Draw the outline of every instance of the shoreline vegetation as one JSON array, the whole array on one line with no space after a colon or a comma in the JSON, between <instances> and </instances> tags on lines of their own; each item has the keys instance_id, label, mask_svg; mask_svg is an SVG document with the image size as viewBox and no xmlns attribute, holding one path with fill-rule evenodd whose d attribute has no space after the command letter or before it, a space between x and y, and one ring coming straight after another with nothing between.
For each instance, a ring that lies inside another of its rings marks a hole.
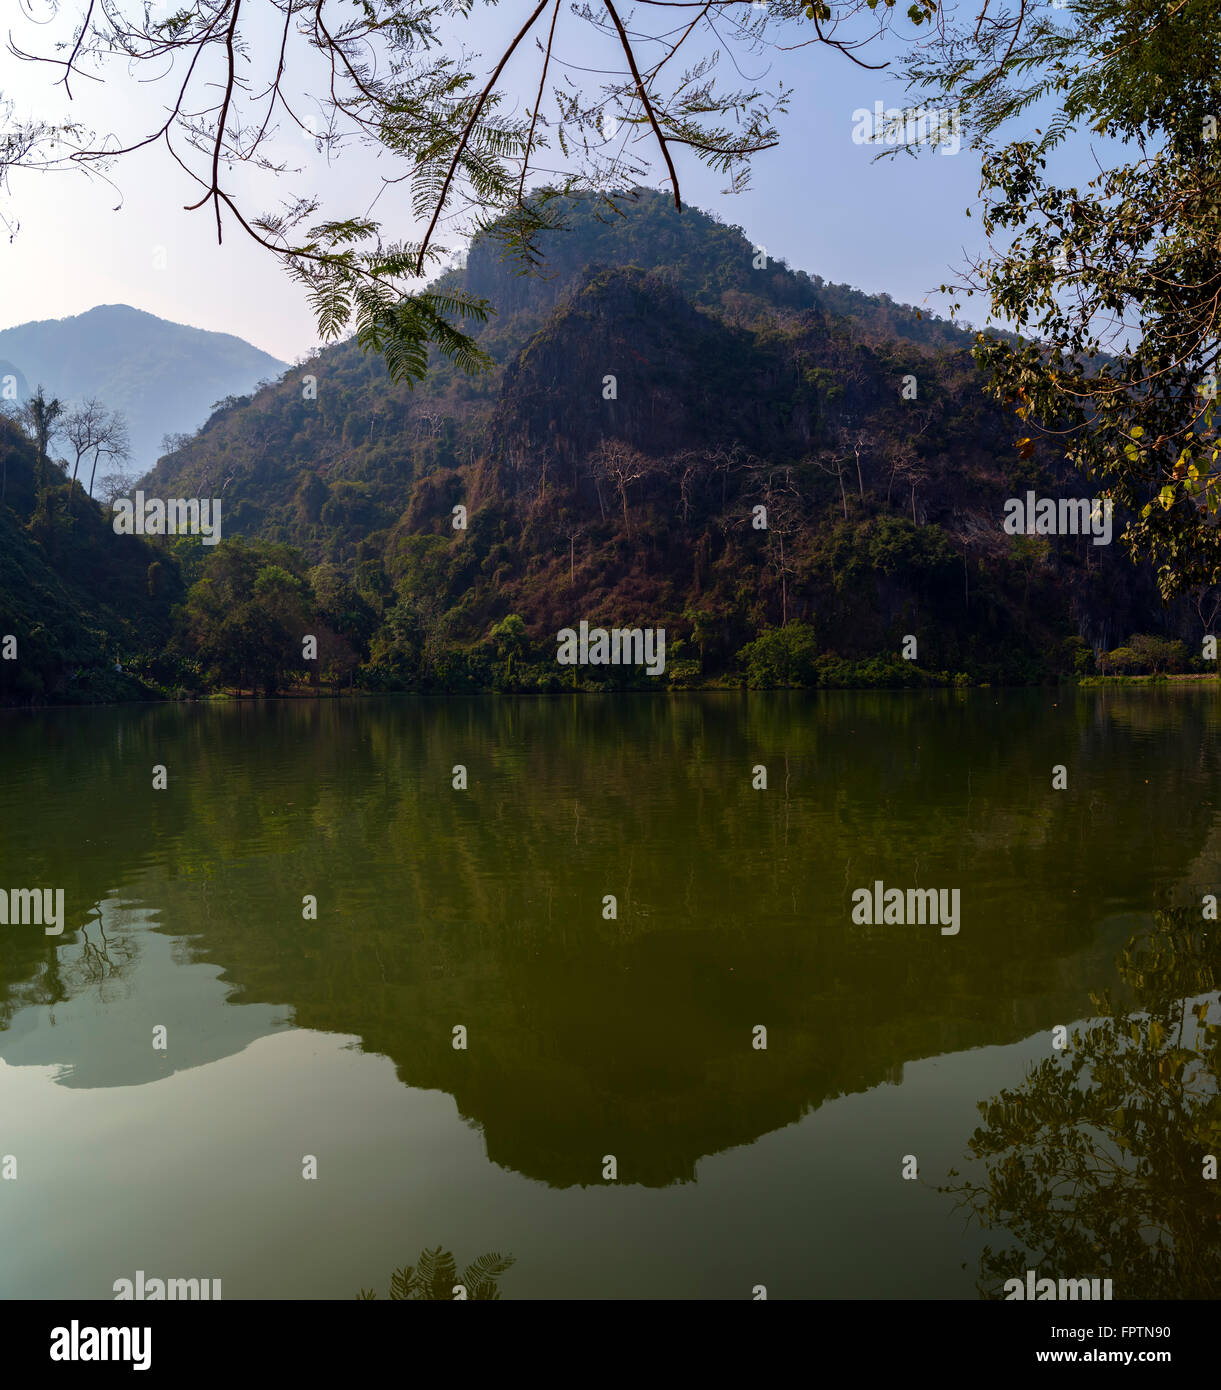
<instances>
[{"instance_id":1,"label":"shoreline vegetation","mask_svg":"<svg viewBox=\"0 0 1221 1390\"><path fill-rule=\"evenodd\" d=\"M687 691L806 690L908 690L1193 684L1219 680L1216 660L1190 656L1185 642L1137 633L1114 650L1095 652L1079 637L1062 644L1050 666L1024 680L983 664L965 672L922 667L917 655L879 654L855 661L819 649L815 627L802 621L764 630L718 669L704 669L694 637L674 636L663 672L650 676L643 665L560 665L546 640L532 640L520 615L511 614L493 627L487 640L470 646L416 646L410 666L396 666L375 648L371 661L341 660L319 671L282 658L283 650L301 650L285 631L262 664L253 656L248 670L210 671L172 650L156 658L141 653L114 676L138 687L154 700L187 701L263 698L315 699L398 694L438 696L467 695L657 694Z\"/></svg>"},{"instance_id":2,"label":"shoreline vegetation","mask_svg":"<svg viewBox=\"0 0 1221 1390\"><path fill-rule=\"evenodd\" d=\"M1221 690L1221 672L1197 671L1116 675L1066 675L1054 680L1023 684L982 680L912 667L905 673L908 679L854 683L851 679L805 684L753 684L743 675L722 675L703 680L684 678L678 682L655 678L644 681L542 680L532 683L502 682L451 689L428 687L401 689L297 681L270 692L231 687L211 690L162 692L143 687L141 692L108 699L67 699L0 704L0 712L64 708L107 707L120 704L181 704L374 699L390 696L435 699L458 695L471 697L491 695L550 697L569 695L642 695L762 693L777 692L951 691L1005 689L1101 689L1156 686L1188 688L1215 685Z\"/></svg>"},{"instance_id":3,"label":"shoreline vegetation","mask_svg":"<svg viewBox=\"0 0 1221 1390\"><path fill-rule=\"evenodd\" d=\"M1139 686L1194 686L1216 684L1221 688L1221 672L1198 672L1121 675L1068 676L1027 686L971 679L942 672L928 672L915 668L910 672L912 678L901 682L792 684L757 685L741 677L720 676L706 680L669 683L663 679L614 685L590 680L522 686L499 684L453 690L427 689L405 690L381 690L358 687L321 687L304 683L284 688L273 695L228 689L200 695L153 696L151 702L185 703L283 699L361 699L395 695L441 698L456 694L530 696L642 694L667 695L677 693L761 693L781 691L815 692L822 691L932 690L1074 688L1088 689Z\"/></svg>"}]
</instances>

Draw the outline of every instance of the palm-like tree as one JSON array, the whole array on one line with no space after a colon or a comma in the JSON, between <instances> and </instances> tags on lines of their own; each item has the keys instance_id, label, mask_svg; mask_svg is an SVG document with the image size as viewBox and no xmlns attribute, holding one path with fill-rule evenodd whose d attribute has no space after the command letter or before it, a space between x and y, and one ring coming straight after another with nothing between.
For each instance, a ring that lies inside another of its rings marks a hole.
<instances>
[{"instance_id":1,"label":"palm-like tree","mask_svg":"<svg viewBox=\"0 0 1221 1390\"><path fill-rule=\"evenodd\" d=\"M63 411L63 406L57 397L47 401L43 385L39 384L23 410L35 443L37 452L36 475L36 502L42 500L45 510L48 487L47 469L49 440L55 431L55 423Z\"/></svg>"}]
</instances>

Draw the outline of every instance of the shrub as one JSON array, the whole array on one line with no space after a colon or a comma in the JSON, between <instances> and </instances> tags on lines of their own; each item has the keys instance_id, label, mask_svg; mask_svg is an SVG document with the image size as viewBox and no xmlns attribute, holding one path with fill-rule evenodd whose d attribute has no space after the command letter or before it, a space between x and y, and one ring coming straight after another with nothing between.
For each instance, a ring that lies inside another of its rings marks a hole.
<instances>
[{"instance_id":1,"label":"shrub","mask_svg":"<svg viewBox=\"0 0 1221 1390\"><path fill-rule=\"evenodd\" d=\"M817 650L814 631L807 623L793 623L783 628L766 630L740 650L737 657L745 671L748 685L753 688L808 686L815 685Z\"/></svg>"}]
</instances>

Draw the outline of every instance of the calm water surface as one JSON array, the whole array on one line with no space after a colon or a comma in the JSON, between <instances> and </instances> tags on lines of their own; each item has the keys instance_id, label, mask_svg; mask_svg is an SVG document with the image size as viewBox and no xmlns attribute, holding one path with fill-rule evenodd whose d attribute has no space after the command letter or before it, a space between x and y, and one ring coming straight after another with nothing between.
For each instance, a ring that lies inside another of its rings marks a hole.
<instances>
[{"instance_id":1,"label":"calm water surface","mask_svg":"<svg viewBox=\"0 0 1221 1390\"><path fill-rule=\"evenodd\" d=\"M771 1297L979 1297L980 1251L999 1234L968 1226L938 1186L963 1160L983 1102L1052 1054L1051 1028L1092 1017L1091 993L1122 992L1116 954L1161 911L1217 891L1220 696L1212 690L1144 690L367 701L74 710L0 714L0 886L62 886L68 923L59 938L31 926L0 926L0 1154L17 1158L18 1179L0 1182L0 1297L108 1298L121 1276L222 1278L224 1298L350 1298L438 1243L464 1262L489 1249L513 1253L503 1297L747 1298L762 1283ZM961 889L961 928L852 924L852 891L874 883ZM900 1178L905 1154L918 1158L919 1180ZM1052 791L1054 764L1068 768L1068 790ZM302 920L303 896L317 897L318 920ZM468 790L452 789L454 765L468 768ZM603 920L605 894L617 895L618 920ZM768 790L751 788L755 765L767 766ZM303 1156L316 1156L318 1179L302 1180ZM168 789L152 790L155 764L168 769ZM616 1157L618 1181L602 1180L605 1155Z\"/></svg>"}]
</instances>

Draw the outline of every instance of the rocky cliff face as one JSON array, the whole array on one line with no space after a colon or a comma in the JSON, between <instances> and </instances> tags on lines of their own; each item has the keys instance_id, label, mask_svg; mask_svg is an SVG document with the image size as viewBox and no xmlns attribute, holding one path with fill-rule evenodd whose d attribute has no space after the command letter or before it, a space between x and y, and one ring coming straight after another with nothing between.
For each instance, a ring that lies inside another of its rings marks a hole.
<instances>
[{"instance_id":1,"label":"rocky cliff face","mask_svg":"<svg viewBox=\"0 0 1221 1390\"><path fill-rule=\"evenodd\" d=\"M590 479L588 464L605 440L616 440L654 458L733 445L795 459L812 445L819 397L802 373L803 338L816 330L803 324L790 343L761 344L751 333L695 308L666 275L633 268L592 273L559 307L525 349L507 367L489 432L488 453L501 464L500 481L506 495L533 492L548 470L588 496Z\"/></svg>"}]
</instances>

